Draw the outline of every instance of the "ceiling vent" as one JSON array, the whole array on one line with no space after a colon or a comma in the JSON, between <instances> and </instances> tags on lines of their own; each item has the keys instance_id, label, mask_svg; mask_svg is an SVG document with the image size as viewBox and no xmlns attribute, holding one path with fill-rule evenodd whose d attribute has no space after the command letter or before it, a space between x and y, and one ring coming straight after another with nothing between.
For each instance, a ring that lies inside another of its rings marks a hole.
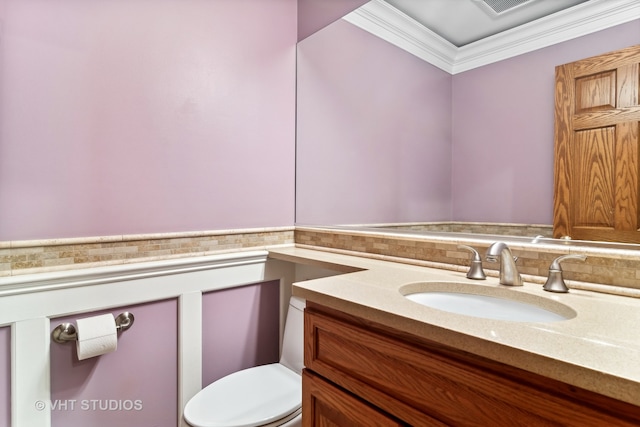
<instances>
[{"instance_id":1,"label":"ceiling vent","mask_svg":"<svg viewBox=\"0 0 640 427\"><path fill-rule=\"evenodd\" d=\"M491 11L497 15L500 15L507 12L512 10L529 2L533 0L481 0L477 2L483 4L492 10Z\"/></svg>"}]
</instances>

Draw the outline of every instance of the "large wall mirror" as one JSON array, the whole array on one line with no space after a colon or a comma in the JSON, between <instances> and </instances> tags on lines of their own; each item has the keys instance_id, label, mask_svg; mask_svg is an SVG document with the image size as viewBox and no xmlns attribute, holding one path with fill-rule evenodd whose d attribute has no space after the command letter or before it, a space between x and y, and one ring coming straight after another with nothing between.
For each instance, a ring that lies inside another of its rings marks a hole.
<instances>
[{"instance_id":1,"label":"large wall mirror","mask_svg":"<svg viewBox=\"0 0 640 427\"><path fill-rule=\"evenodd\" d=\"M412 48L404 49L371 33L355 22L368 14L357 10L351 16L334 22L298 43L297 68L296 224L319 226L448 222L551 225L553 221L554 163L554 75L556 66L637 44L640 39L640 16L636 16L613 26L606 25L578 36L563 33L558 40L497 60L489 54L481 65L447 69L426 60ZM583 14L593 13L591 21L612 20L613 11L606 11L605 2L595 0L599 8L583 8ZM374 2L378 7L383 1L375 0L361 7L366 9ZM457 53L468 53L463 46Z\"/></svg>"}]
</instances>

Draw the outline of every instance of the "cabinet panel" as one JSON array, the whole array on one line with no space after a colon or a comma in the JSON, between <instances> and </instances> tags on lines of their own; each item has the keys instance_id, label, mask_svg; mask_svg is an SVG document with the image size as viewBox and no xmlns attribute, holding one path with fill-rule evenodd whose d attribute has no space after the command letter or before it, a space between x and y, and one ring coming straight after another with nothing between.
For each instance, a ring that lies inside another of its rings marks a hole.
<instances>
[{"instance_id":1,"label":"cabinet panel","mask_svg":"<svg viewBox=\"0 0 640 427\"><path fill-rule=\"evenodd\" d=\"M303 412L303 427L341 427L345 426L358 427L401 427L406 425L377 410L354 396L323 380L316 375L305 371L303 375L303 404L305 408Z\"/></svg>"},{"instance_id":2,"label":"cabinet panel","mask_svg":"<svg viewBox=\"0 0 640 427\"><path fill-rule=\"evenodd\" d=\"M383 329L368 323L362 328L357 319L342 320L319 312L319 307L312 304L307 309L305 321L305 367L411 425L428 425L429 420L436 419L447 425L547 425L560 424L570 426L601 425L631 426L640 424L640 408L600 396L559 382L435 344L417 340L399 339Z\"/></svg>"}]
</instances>

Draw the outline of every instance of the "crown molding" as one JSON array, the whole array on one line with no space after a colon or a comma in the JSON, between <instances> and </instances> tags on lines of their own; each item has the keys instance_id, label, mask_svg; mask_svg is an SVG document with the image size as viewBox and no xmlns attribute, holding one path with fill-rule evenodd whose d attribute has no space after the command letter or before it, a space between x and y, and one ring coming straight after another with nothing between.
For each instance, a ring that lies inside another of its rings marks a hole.
<instances>
[{"instance_id":1,"label":"crown molding","mask_svg":"<svg viewBox=\"0 0 640 427\"><path fill-rule=\"evenodd\" d=\"M631 21L640 18L640 2L636 0L593 0L515 28L458 48L415 20L382 0L372 0L344 17L345 20L395 45L451 74L456 74L585 35Z\"/></svg>"},{"instance_id":2,"label":"crown molding","mask_svg":"<svg viewBox=\"0 0 640 427\"><path fill-rule=\"evenodd\" d=\"M452 73L457 52L457 47L415 20L382 0L372 0L354 11L346 15L343 19L403 49L445 71Z\"/></svg>"}]
</instances>

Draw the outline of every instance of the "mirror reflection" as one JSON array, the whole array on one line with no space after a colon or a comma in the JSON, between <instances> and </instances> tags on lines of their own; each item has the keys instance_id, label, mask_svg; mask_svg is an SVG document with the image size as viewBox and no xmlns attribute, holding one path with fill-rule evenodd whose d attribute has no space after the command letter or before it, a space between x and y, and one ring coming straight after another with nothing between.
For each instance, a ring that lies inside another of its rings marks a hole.
<instances>
[{"instance_id":1,"label":"mirror reflection","mask_svg":"<svg viewBox=\"0 0 640 427\"><path fill-rule=\"evenodd\" d=\"M341 18L298 44L296 220L297 225L388 224L425 223L533 224L544 231L532 235L550 236L553 218L554 109L554 74L556 66L636 44L638 39L638 20L547 46L461 72L447 72Z\"/></svg>"}]
</instances>

